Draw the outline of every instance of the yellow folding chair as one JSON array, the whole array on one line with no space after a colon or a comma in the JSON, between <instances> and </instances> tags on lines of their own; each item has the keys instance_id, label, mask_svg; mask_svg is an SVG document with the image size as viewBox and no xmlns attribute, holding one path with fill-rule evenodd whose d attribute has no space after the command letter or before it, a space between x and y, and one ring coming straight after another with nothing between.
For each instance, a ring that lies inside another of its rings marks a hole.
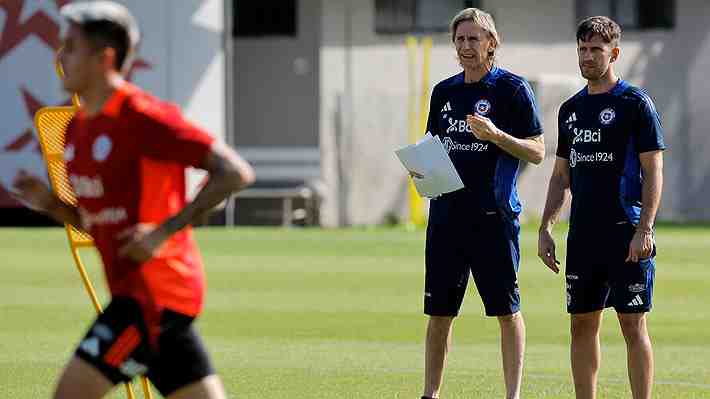
<instances>
[{"instance_id":1,"label":"yellow folding chair","mask_svg":"<svg viewBox=\"0 0 710 399\"><path fill-rule=\"evenodd\" d=\"M63 106L43 107L35 113L34 121L38 134L40 145L47 168L52 189L61 200L69 204L76 204L76 197L69 183L63 156L64 150L66 128L74 115L79 105L78 96L74 95L72 99L73 106ZM103 311L95 291L79 255L79 248L90 248L94 246L93 237L74 226L65 223L65 227L70 247L71 253L88 295L96 310L99 314ZM141 376L141 381L145 399L153 399L147 378ZM125 384L128 399L135 399L131 383ZM60 65L57 61L56 70L60 78L64 75Z\"/></svg>"}]
</instances>

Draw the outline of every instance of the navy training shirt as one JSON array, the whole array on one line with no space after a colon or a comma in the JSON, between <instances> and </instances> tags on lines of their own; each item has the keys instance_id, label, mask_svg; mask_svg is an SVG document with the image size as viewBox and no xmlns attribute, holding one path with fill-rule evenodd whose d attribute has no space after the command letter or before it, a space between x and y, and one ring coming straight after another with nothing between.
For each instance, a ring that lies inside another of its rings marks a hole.
<instances>
[{"instance_id":1,"label":"navy training shirt","mask_svg":"<svg viewBox=\"0 0 710 399\"><path fill-rule=\"evenodd\" d=\"M465 84L463 72L438 83L432 91L427 129L432 135L439 136L464 184L464 189L443 195L431 201L429 223L466 220L485 213L499 212L508 220L515 220L522 209L517 193L516 183L521 161L490 142L477 140L466 122L466 115L477 113L490 119L500 130L517 138L527 138L541 135L543 131L531 87L526 80L503 69L494 66L480 81Z\"/></svg>"},{"instance_id":2,"label":"navy training shirt","mask_svg":"<svg viewBox=\"0 0 710 399\"><path fill-rule=\"evenodd\" d=\"M620 79L613 89L605 93L590 95L586 87L561 105L558 117L558 141L557 156L567 159L569 164L572 204L570 219L570 229L593 229L626 222L638 225L641 209L642 175L639 153L665 149L660 119L653 102L645 91Z\"/></svg>"}]
</instances>

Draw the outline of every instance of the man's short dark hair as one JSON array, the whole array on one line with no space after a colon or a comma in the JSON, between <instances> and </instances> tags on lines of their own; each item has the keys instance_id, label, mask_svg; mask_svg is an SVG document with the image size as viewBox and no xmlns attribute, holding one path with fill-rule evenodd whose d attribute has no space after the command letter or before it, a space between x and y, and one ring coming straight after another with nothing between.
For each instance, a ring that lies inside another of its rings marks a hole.
<instances>
[{"instance_id":1,"label":"man's short dark hair","mask_svg":"<svg viewBox=\"0 0 710 399\"><path fill-rule=\"evenodd\" d=\"M90 21L79 25L82 32L87 39L96 50L100 50L107 47L111 47L115 50L116 54L115 62L114 66L116 70L121 71L128 54L130 47L130 39L128 33L123 27L113 22L105 20L100 20L96 21Z\"/></svg>"},{"instance_id":2,"label":"man's short dark hair","mask_svg":"<svg viewBox=\"0 0 710 399\"><path fill-rule=\"evenodd\" d=\"M583 19L578 26L576 35L577 41L587 41L591 40L593 36L597 35L605 42L617 46L621 37L621 29L619 25L611 19L605 16L594 16Z\"/></svg>"}]
</instances>

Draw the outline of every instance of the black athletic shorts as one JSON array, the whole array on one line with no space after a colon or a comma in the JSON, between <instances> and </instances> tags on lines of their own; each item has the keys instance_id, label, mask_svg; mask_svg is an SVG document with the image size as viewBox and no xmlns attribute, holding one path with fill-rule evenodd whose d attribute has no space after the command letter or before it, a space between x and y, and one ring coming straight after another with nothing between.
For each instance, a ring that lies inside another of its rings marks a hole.
<instances>
[{"instance_id":1,"label":"black athletic shorts","mask_svg":"<svg viewBox=\"0 0 710 399\"><path fill-rule=\"evenodd\" d=\"M467 218L447 223L430 223L427 228L427 234L425 258L426 268L424 302L424 313L433 316L457 316L465 294L469 276L472 275L487 316L502 316L516 313L520 308L520 296L517 275L520 260L519 239L520 227L517 220L511 221L504 220L497 212L488 212L473 219Z\"/></svg>"},{"instance_id":2,"label":"black athletic shorts","mask_svg":"<svg viewBox=\"0 0 710 399\"><path fill-rule=\"evenodd\" d=\"M159 392L164 396L214 373L210 360L200 338L192 326L194 318L166 309L158 316L159 320L155 326L155 335L150 335L148 329L149 324L139 304L131 298L115 297L101 315L99 315L79 345L75 353L78 357L91 364L115 384L129 381L139 375L146 375Z\"/></svg>"},{"instance_id":3,"label":"black athletic shorts","mask_svg":"<svg viewBox=\"0 0 710 399\"><path fill-rule=\"evenodd\" d=\"M655 274L655 247L651 257L634 262L626 262L630 243L635 233L635 227L629 223L608 226L604 229L584 230L571 230L568 236L566 268L567 311L572 314L591 312L613 306L618 313L643 313L651 311Z\"/></svg>"}]
</instances>

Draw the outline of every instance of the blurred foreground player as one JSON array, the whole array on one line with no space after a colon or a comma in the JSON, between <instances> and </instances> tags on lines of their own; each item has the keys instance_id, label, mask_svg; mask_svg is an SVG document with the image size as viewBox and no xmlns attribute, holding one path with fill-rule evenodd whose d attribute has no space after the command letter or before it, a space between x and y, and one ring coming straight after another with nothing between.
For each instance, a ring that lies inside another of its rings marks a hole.
<instances>
[{"instance_id":1,"label":"blurred foreground player","mask_svg":"<svg viewBox=\"0 0 710 399\"><path fill-rule=\"evenodd\" d=\"M202 261L189 225L232 193L250 184L254 179L253 170L236 152L184 119L177 107L159 100L125 81L122 76L128 69L140 36L135 20L123 6L104 1L66 4L60 11L69 24L59 58L65 73L63 84L65 90L80 95L82 105L67 128L65 154L68 177L78 200L77 207L64 203L38 178L22 172L14 182L18 196L33 207L48 214L58 221L79 227L91 234L102 259L112 300L86 334L60 378L54 398L103 398L115 385L145 374L162 395L170 399L225 398L224 389L192 324L202 309L205 286ZM185 169L189 165L209 172L209 180L192 202L187 203L185 195Z\"/></svg>"}]
</instances>

